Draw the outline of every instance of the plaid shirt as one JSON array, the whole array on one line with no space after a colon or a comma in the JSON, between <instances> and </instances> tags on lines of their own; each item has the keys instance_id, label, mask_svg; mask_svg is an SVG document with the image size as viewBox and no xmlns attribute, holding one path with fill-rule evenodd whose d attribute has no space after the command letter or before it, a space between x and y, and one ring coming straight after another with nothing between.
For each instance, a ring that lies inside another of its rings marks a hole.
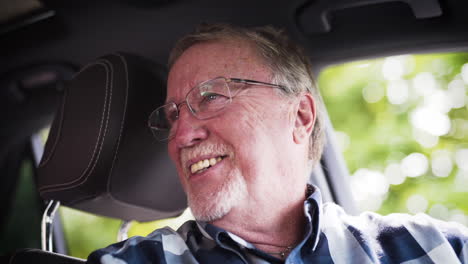
<instances>
[{"instance_id":1,"label":"plaid shirt","mask_svg":"<svg viewBox=\"0 0 468 264\"><path fill-rule=\"evenodd\" d=\"M367 212L357 216L347 215L339 206L330 203L322 204L320 192L317 188L314 193L307 198L304 204L305 213L308 221L304 238L290 253L286 260L281 260L257 249L251 244L237 236L211 224L189 221L180 227L177 232L168 227L156 230L146 237L133 237L127 240L93 252L89 257L87 263L117 264L137 263L141 264L152 263L233 263L287 263L291 264L310 263L403 263L407 264L420 263L468 263L468 229L460 224L439 221L422 214L411 216L403 214L393 214L385 216Z\"/></svg>"}]
</instances>

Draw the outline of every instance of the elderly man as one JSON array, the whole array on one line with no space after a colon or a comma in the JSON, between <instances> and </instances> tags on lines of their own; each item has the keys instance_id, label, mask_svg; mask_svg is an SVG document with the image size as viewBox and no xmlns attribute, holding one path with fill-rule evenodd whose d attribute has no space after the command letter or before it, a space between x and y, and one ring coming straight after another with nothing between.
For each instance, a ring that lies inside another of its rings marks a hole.
<instances>
[{"instance_id":1,"label":"elderly man","mask_svg":"<svg viewBox=\"0 0 468 264\"><path fill-rule=\"evenodd\" d=\"M149 120L157 136L168 141L169 153L176 167L196 221L188 221L176 232L169 228L158 229L146 237L135 237L92 253L89 258L89 263L340 263L456 263L468 261L467 230L462 226L440 222L425 216L392 215L384 217L369 212L355 218L347 215L335 204L322 205L320 191L307 183L312 167L319 160L324 143L321 116L322 104L310 70L310 64L303 52L282 33L270 27L250 29L224 25L205 25L179 41L170 55L166 104L154 111Z\"/></svg>"}]
</instances>

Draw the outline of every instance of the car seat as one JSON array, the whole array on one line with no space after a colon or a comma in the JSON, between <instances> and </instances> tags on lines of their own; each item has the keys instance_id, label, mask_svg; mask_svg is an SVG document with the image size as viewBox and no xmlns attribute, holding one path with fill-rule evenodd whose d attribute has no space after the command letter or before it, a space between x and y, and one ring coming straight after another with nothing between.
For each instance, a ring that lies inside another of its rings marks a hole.
<instances>
[{"instance_id":1,"label":"car seat","mask_svg":"<svg viewBox=\"0 0 468 264\"><path fill-rule=\"evenodd\" d=\"M148 221L178 216L187 208L186 199L175 170L167 155L166 145L155 140L147 125L147 118L156 107L164 102L166 71L163 67L138 56L120 52L102 57L84 67L67 83L61 104L53 121L41 160L37 169L37 184L39 193L49 204L42 231L50 231L50 220L59 204L99 215L126 220ZM28 249L18 251L2 259L3 263L29 263L43 260L48 263L80 263L85 261L59 254L36 249ZM51 251L50 234L43 236L46 249Z\"/></svg>"}]
</instances>

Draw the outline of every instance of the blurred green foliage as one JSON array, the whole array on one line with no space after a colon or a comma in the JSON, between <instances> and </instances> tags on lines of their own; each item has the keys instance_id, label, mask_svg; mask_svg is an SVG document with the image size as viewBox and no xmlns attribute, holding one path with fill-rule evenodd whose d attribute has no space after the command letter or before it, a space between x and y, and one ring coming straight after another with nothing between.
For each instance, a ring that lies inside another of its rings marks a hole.
<instances>
[{"instance_id":1,"label":"blurred green foliage","mask_svg":"<svg viewBox=\"0 0 468 264\"><path fill-rule=\"evenodd\" d=\"M118 230L121 223L120 220L103 217L98 216L62 206L60 206L60 213L68 249L70 255L81 258L85 258L95 249L105 247L116 242Z\"/></svg>"},{"instance_id":2,"label":"blurred green foliage","mask_svg":"<svg viewBox=\"0 0 468 264\"><path fill-rule=\"evenodd\" d=\"M453 53L451 54L412 55L393 57L401 62L400 76L391 81L383 75L384 63L388 58L370 60L348 63L330 67L326 69L320 74L318 82L329 115L335 130L344 133L350 141L342 149L351 175L361 168L368 168L383 173L387 165L392 162L399 162L408 155L415 152L423 154L430 160L434 152L438 150L445 150L452 154L451 158L454 164L450 174L446 177L436 177L431 170L431 161L428 170L421 177L408 178L400 185L390 185L389 191L385 194L383 203L377 211L384 214L395 212L408 212L407 203L407 198L417 193L428 200L427 210L434 204L441 204L456 213L458 209L468 215L468 204L466 200L468 181L462 176L467 173L460 168L454 160L454 153L458 150L468 147L468 107L466 98L467 88L465 79L464 88L465 106L452 109L447 113L451 121L451 129L449 133L440 136L437 143L432 146L425 146L417 142L413 126L410 121L410 113L417 108L428 103L428 97L415 95L415 78L422 73L430 73L435 81L436 90L447 92L449 84L454 80L463 80L461 73L463 65L467 65L468 53ZM408 89L408 98L403 104L392 104L388 99L388 87L392 81L399 81L404 83ZM363 91L368 88L379 89L384 92L380 99L370 102L365 100ZM454 122L455 118L464 121L458 128ZM461 184L466 185L460 189L456 186Z\"/></svg>"},{"instance_id":3,"label":"blurred green foliage","mask_svg":"<svg viewBox=\"0 0 468 264\"><path fill-rule=\"evenodd\" d=\"M416 152L426 155L429 159L435 150L445 149L453 153L459 149L468 148L468 125L455 136L453 131L438 138L438 143L430 147L424 147L415 140L409 113L423 103L424 97L410 97L404 104L391 104L385 95L375 102L370 103L363 98L363 89L385 92L390 81L384 78L382 71L386 58L348 63L327 68L319 76L319 86L334 128L347 138L349 142L341 146L351 174L363 167L382 172L390 162L399 162L409 154ZM468 205L465 198L468 194L465 190L459 192L456 186L467 182L457 182L457 176L462 170L455 165L447 177L437 177L432 174L430 169L420 177L408 178L400 185L391 185L383 197L383 202L376 211L384 214L395 212L408 212L407 199L416 193L428 199L427 210L436 204L442 204L451 212L461 212L468 215ZM64 207L61 212L69 248L71 255L84 258L95 249L104 247L116 241L117 231L121 222L117 220L94 216ZM409 89L412 90L410 81L423 72L431 73L436 81L438 89L447 90L447 85L454 79L460 79L461 68L468 60L468 53L455 53L451 54L442 54L407 56L400 58L404 71L399 78L408 81ZM192 216L187 212L179 218L145 223L135 223L129 231L129 236L146 235L155 229L168 225L175 229ZM453 120L457 118L468 122L468 106L456 109L452 109L447 115Z\"/></svg>"}]
</instances>

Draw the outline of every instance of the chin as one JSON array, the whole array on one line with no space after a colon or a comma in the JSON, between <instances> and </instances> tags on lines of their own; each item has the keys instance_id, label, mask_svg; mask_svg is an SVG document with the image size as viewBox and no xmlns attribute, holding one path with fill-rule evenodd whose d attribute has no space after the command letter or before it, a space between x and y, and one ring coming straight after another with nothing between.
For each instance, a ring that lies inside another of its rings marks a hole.
<instances>
[{"instance_id":1,"label":"chin","mask_svg":"<svg viewBox=\"0 0 468 264\"><path fill-rule=\"evenodd\" d=\"M212 222L220 219L227 215L231 210L247 197L247 185L243 177L238 174L234 174L218 188L215 190L210 190L209 192L196 190L189 190L187 194L189 206L196 220L207 222Z\"/></svg>"},{"instance_id":2,"label":"chin","mask_svg":"<svg viewBox=\"0 0 468 264\"><path fill-rule=\"evenodd\" d=\"M231 206L221 205L222 206L216 205L200 205L195 202L191 202L189 198L189 205L191 209L193 215L196 220L199 221L208 222L212 222L221 219L230 212L230 211L232 207Z\"/></svg>"}]
</instances>

